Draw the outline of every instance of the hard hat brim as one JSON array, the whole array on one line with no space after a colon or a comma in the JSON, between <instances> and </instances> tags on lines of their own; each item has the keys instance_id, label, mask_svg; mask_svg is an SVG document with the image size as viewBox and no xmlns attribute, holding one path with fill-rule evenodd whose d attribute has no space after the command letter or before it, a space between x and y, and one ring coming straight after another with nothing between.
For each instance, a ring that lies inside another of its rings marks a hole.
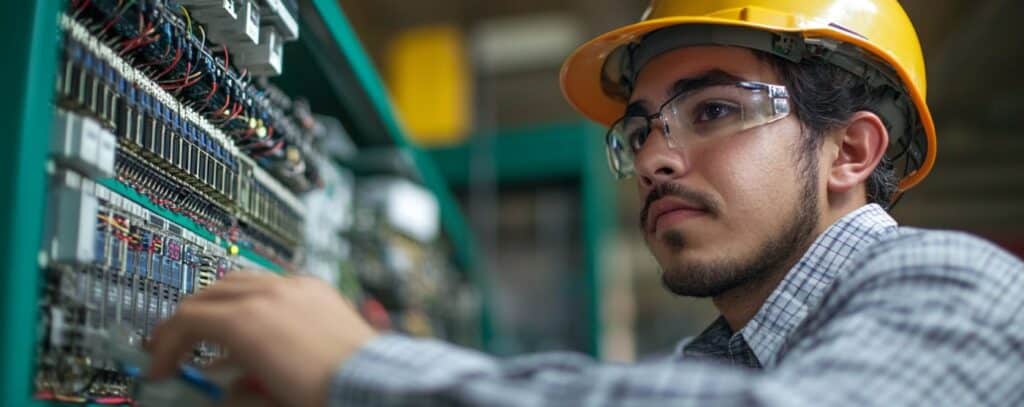
<instances>
[{"instance_id":1,"label":"hard hat brim","mask_svg":"<svg viewBox=\"0 0 1024 407\"><path fill-rule=\"evenodd\" d=\"M564 96L571 105L587 118L608 127L624 113L626 103L605 94L601 81L601 76L605 61L612 52L621 46L637 41L645 35L661 28L685 24L702 24L739 26L778 32L797 32L808 38L831 38L855 45L883 60L895 70L904 84L914 83L910 75L892 55L854 33L828 26L784 26L722 18L686 16L650 19L615 29L599 36L578 47L565 61L560 72L560 85ZM917 170L904 176L899 185L900 191L905 191L920 182L930 171L934 164L936 152L936 134L933 121L925 101L925 96L915 86L905 86L908 95L914 103L926 137L927 147L923 162Z\"/></svg>"}]
</instances>

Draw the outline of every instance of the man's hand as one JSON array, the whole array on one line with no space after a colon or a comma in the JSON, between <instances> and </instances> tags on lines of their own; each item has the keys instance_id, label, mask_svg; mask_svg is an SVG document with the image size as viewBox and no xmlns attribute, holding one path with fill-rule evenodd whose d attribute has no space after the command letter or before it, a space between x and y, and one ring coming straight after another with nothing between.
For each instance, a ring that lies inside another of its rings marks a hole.
<instances>
[{"instance_id":1,"label":"man's hand","mask_svg":"<svg viewBox=\"0 0 1024 407\"><path fill-rule=\"evenodd\" d=\"M148 375L154 379L167 378L175 372L180 361L201 341L210 341L228 349L230 360L244 370L245 374L257 378L268 390L274 402L284 405L309 406L324 405L331 376L340 364L374 336L374 332L333 287L316 279L305 277L282 277L267 273L236 272L228 275L213 286L183 301L175 314L157 326L153 333L149 348L153 358Z\"/></svg>"}]
</instances>

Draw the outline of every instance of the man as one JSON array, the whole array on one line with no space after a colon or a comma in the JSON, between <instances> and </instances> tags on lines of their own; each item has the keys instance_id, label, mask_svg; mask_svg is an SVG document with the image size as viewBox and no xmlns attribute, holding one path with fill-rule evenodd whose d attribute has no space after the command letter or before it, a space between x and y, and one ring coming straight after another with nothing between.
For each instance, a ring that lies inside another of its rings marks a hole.
<instances>
[{"instance_id":1,"label":"man","mask_svg":"<svg viewBox=\"0 0 1024 407\"><path fill-rule=\"evenodd\" d=\"M182 304L177 314L158 328L152 345L154 378L165 377L198 339L209 339L226 346L237 363L264 383L275 403L298 405L342 404L357 405L578 405L852 405L883 404L962 405L1018 405L1024 401L1024 264L988 243L963 234L900 228L884 210L929 172L935 156L935 130L925 102L925 75L919 45L911 23L895 0L666 0L653 3L643 22L612 31L580 47L563 66L562 83L567 99L587 117L609 125L607 144L612 170L621 177L635 176L644 206L640 221L648 246L661 266L665 286L679 295L710 297L723 315L700 335L682 343L672 359L635 365L604 365L581 356L548 354L503 361L441 343L374 333L331 288L311 280L234 274Z\"/></svg>"}]
</instances>

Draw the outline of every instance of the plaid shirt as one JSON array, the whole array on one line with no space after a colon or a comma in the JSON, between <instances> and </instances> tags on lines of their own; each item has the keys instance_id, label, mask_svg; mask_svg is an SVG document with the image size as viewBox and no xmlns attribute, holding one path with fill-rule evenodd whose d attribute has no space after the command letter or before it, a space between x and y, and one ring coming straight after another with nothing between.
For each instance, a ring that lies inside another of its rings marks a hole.
<instances>
[{"instance_id":1,"label":"plaid shirt","mask_svg":"<svg viewBox=\"0 0 1024 407\"><path fill-rule=\"evenodd\" d=\"M735 334L721 318L694 339L683 341L672 358L638 364L602 364L579 354L551 353L502 360L435 341L384 335L372 341L343 364L332 380L330 402L339 405L471 405L504 406L624 405L635 406L694 405L732 406L769 405L843 406L880 405L1022 405L1024 401L1024 263L986 242L965 234L899 227L880 206L867 205L839 220L820 236L774 291L753 319Z\"/></svg>"}]
</instances>

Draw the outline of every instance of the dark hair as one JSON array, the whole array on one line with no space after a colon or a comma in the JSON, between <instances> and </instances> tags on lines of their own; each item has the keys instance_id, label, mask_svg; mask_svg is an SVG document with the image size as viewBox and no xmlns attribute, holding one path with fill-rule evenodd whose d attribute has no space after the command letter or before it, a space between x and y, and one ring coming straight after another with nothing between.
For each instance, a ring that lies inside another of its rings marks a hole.
<instances>
[{"instance_id":1,"label":"dark hair","mask_svg":"<svg viewBox=\"0 0 1024 407\"><path fill-rule=\"evenodd\" d=\"M850 117L858 111L870 111L878 114L876 108L884 96L883 91L871 88L865 80L840 67L818 59L808 58L797 63L760 51L752 51L761 59L770 63L788 90L793 111L809 134L803 145L803 156L808 157L817 152L823 142L825 134L846 124ZM899 180L890 157L885 154L866 181L866 198L869 203L876 203L888 209L898 189ZM889 123L884 124L892 132Z\"/></svg>"}]
</instances>

